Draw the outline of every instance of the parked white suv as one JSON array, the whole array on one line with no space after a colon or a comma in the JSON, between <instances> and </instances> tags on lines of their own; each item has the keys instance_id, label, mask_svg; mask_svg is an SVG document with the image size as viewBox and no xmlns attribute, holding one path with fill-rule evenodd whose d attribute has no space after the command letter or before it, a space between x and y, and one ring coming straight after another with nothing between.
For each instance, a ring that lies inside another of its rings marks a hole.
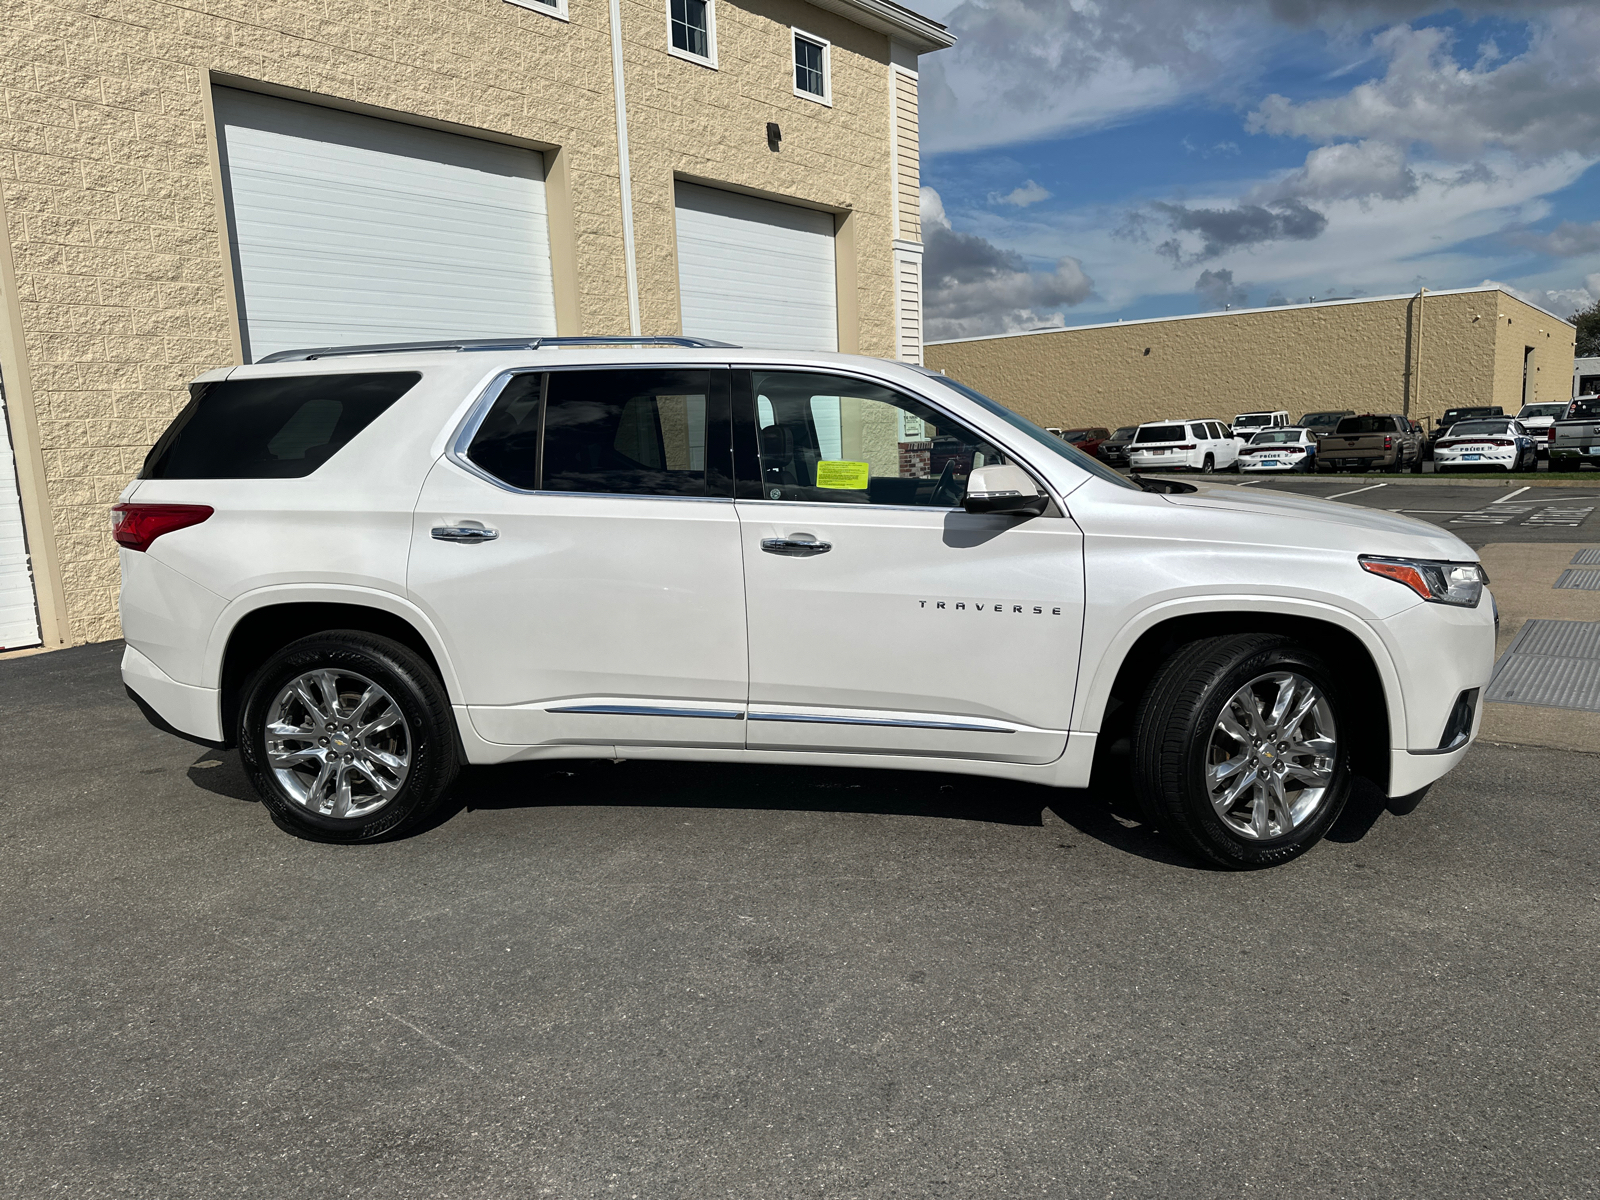
<instances>
[{"instance_id":1,"label":"parked white suv","mask_svg":"<svg viewBox=\"0 0 1600 1200\"><path fill-rule=\"evenodd\" d=\"M1494 652L1494 616L1473 551L1442 529L1394 515L1293 496L1127 480L983 396L939 375L899 363L841 355L754 351L671 338L641 345L550 338L542 342L298 353L205 375L113 512L123 574L124 681L154 721L208 744L237 744L249 776L280 826L303 837L357 843L417 829L462 765L583 756L881 767L964 772L1074 788L1087 785L1098 748L1130 746L1133 789L1151 822L1212 863L1243 868L1287 861L1317 841L1338 816L1356 771L1397 797L1417 795L1466 753Z\"/></svg>"},{"instance_id":2,"label":"parked white suv","mask_svg":"<svg viewBox=\"0 0 1600 1200\"><path fill-rule=\"evenodd\" d=\"M1286 428L1292 424L1287 410L1275 411L1262 411L1237 414L1232 424L1232 435L1243 444L1248 443L1255 434L1271 429Z\"/></svg>"},{"instance_id":3,"label":"parked white suv","mask_svg":"<svg viewBox=\"0 0 1600 1200\"><path fill-rule=\"evenodd\" d=\"M1129 462L1134 469L1163 471L1192 470L1207 474L1235 467L1241 446L1220 422L1185 418L1145 423L1137 428L1133 440L1127 447Z\"/></svg>"}]
</instances>

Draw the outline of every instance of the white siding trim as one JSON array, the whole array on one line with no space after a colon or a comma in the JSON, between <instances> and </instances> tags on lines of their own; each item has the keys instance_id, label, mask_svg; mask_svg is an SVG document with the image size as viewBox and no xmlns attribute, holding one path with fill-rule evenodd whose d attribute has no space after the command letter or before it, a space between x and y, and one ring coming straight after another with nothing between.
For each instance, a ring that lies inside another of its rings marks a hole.
<instances>
[{"instance_id":1,"label":"white siding trim","mask_svg":"<svg viewBox=\"0 0 1600 1200\"><path fill-rule=\"evenodd\" d=\"M624 77L620 0L610 0L609 9L615 112L627 298L629 307L630 334L637 337L642 333L631 183L631 173ZM670 47L670 11L669 7L669 43Z\"/></svg>"},{"instance_id":2,"label":"white siding trim","mask_svg":"<svg viewBox=\"0 0 1600 1200\"><path fill-rule=\"evenodd\" d=\"M14 452L10 437L3 387L0 387L0 650L14 650L42 644L37 603L23 521Z\"/></svg>"}]
</instances>

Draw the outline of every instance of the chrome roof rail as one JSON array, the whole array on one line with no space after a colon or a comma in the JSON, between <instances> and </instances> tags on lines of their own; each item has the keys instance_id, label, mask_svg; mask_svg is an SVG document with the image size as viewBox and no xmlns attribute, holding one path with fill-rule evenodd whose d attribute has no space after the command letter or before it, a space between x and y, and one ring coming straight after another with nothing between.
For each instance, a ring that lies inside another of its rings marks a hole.
<instances>
[{"instance_id":1,"label":"chrome roof rail","mask_svg":"<svg viewBox=\"0 0 1600 1200\"><path fill-rule=\"evenodd\" d=\"M726 349L741 348L732 344L715 340L677 335L656 336L564 336L521 338L467 339L321 347L280 351L260 358L255 365L358 355L435 351L480 352L530 350L577 346L659 346L696 349Z\"/></svg>"}]
</instances>

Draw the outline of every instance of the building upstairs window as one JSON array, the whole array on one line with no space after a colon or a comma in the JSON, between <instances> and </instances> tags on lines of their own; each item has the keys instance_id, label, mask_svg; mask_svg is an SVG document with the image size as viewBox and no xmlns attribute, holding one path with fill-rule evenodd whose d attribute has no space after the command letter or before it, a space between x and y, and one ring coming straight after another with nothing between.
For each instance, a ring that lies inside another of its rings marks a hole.
<instances>
[{"instance_id":1,"label":"building upstairs window","mask_svg":"<svg viewBox=\"0 0 1600 1200\"><path fill-rule=\"evenodd\" d=\"M533 11L538 11L565 21L569 21L568 6L568 0L506 0L508 2Z\"/></svg>"},{"instance_id":2,"label":"building upstairs window","mask_svg":"<svg viewBox=\"0 0 1600 1200\"><path fill-rule=\"evenodd\" d=\"M793 30L794 47L795 95L831 105L831 88L829 74L830 43L825 40L798 30Z\"/></svg>"},{"instance_id":3,"label":"building upstairs window","mask_svg":"<svg viewBox=\"0 0 1600 1200\"><path fill-rule=\"evenodd\" d=\"M669 27L671 52L709 66L716 66L715 27L711 0L669 0Z\"/></svg>"}]
</instances>

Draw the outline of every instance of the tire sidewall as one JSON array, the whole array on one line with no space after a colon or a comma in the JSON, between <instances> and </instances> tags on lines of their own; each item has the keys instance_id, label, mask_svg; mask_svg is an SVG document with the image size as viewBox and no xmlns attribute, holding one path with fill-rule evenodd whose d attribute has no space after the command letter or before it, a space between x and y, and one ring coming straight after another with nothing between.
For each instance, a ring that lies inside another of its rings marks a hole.
<instances>
[{"instance_id":1,"label":"tire sidewall","mask_svg":"<svg viewBox=\"0 0 1600 1200\"><path fill-rule=\"evenodd\" d=\"M245 771L277 824L296 835L319 841L347 843L374 841L390 835L430 805L454 773L453 745L447 731L439 728L427 690L431 684L426 667L402 647L378 637L332 634L301 639L275 654L250 680L241 709L238 742ZM386 691L398 707L406 723L412 758L409 773L397 796L377 812L356 819L336 819L309 812L290 797L267 765L265 738L266 713L281 689L291 680L313 669L341 669L366 677Z\"/></svg>"},{"instance_id":2,"label":"tire sidewall","mask_svg":"<svg viewBox=\"0 0 1600 1200\"><path fill-rule=\"evenodd\" d=\"M1182 783L1184 808L1194 833L1206 844L1216 862L1236 868L1268 867L1295 859L1321 839L1342 813L1352 787L1349 738L1354 718L1347 712L1337 680L1316 655L1288 641L1245 655L1213 680L1196 712L1196 720L1190 729ZM1212 730L1226 702L1249 681L1264 674L1288 669L1306 677L1322 692L1333 712L1337 738L1332 790L1312 819L1289 835L1263 841L1248 840L1233 832L1220 818L1211 804L1205 782L1205 766Z\"/></svg>"}]
</instances>

